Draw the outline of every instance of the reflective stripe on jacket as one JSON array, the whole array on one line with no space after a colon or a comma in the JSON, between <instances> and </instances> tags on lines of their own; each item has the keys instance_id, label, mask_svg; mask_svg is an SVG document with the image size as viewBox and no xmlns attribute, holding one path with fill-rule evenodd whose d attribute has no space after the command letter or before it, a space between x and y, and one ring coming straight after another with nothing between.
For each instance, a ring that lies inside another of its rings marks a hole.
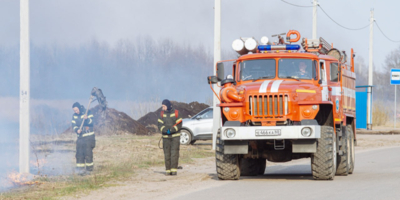
<instances>
[{"instance_id":1,"label":"reflective stripe on jacket","mask_svg":"<svg viewBox=\"0 0 400 200\"><path fill-rule=\"evenodd\" d=\"M87 116L88 117L85 121L82 128L81 136L83 137L91 135L95 134L94 133L93 125L94 123L94 118L93 120L94 115L92 114L90 110L89 109ZM72 127L73 131L78 134L77 132L79 129L83 120L84 120L84 116L85 112L80 112L80 114L73 113L72 120L71 119Z\"/></svg>"},{"instance_id":2,"label":"reflective stripe on jacket","mask_svg":"<svg viewBox=\"0 0 400 200\"><path fill-rule=\"evenodd\" d=\"M178 116L175 116L175 109L171 109L171 110L164 111L163 116L159 115L158 122L158 128L162 133L162 135L170 135L171 137L174 136L180 136L180 134L179 134L182 127L182 119L179 115L179 111L178 114ZM167 131L170 130L170 134L167 134Z\"/></svg>"}]
</instances>

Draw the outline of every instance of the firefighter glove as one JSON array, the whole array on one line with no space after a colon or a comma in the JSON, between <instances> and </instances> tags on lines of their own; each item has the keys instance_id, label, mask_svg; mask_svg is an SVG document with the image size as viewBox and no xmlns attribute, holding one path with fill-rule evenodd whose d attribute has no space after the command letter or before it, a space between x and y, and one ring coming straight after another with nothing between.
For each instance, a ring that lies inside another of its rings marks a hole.
<instances>
[{"instance_id":1,"label":"firefighter glove","mask_svg":"<svg viewBox=\"0 0 400 200\"><path fill-rule=\"evenodd\" d=\"M167 134L171 134L170 130L168 128L167 133Z\"/></svg>"}]
</instances>

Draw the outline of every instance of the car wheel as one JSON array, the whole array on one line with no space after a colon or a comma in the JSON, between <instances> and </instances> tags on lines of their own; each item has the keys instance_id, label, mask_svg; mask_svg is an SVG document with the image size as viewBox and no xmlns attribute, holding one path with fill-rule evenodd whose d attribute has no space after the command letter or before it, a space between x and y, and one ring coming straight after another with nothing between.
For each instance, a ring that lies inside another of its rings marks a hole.
<instances>
[{"instance_id":1,"label":"car wheel","mask_svg":"<svg viewBox=\"0 0 400 200\"><path fill-rule=\"evenodd\" d=\"M180 144L184 145L188 145L190 144L192 140L192 136L190 132L186 130L181 130L180 143Z\"/></svg>"}]
</instances>

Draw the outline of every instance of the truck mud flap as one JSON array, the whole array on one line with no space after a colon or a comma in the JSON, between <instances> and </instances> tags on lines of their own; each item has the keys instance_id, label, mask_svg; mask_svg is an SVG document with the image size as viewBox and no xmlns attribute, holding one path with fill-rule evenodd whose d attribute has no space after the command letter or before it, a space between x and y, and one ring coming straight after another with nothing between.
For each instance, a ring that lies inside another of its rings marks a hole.
<instances>
[{"instance_id":1,"label":"truck mud flap","mask_svg":"<svg viewBox=\"0 0 400 200\"><path fill-rule=\"evenodd\" d=\"M303 139L299 140L292 140L292 152L295 153L316 153L317 148L317 144L316 139Z\"/></svg>"},{"instance_id":2,"label":"truck mud flap","mask_svg":"<svg viewBox=\"0 0 400 200\"><path fill-rule=\"evenodd\" d=\"M248 141L233 141L225 140L224 143L224 154L247 154L248 152Z\"/></svg>"}]
</instances>

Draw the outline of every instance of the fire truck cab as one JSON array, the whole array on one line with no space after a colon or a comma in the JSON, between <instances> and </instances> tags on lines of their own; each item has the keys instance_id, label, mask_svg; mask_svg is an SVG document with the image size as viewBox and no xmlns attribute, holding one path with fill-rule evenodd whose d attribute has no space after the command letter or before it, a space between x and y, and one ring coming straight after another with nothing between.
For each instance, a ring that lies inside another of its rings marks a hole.
<instances>
[{"instance_id":1,"label":"fire truck cab","mask_svg":"<svg viewBox=\"0 0 400 200\"><path fill-rule=\"evenodd\" d=\"M300 40L300 33L296 31L289 31L286 35L286 43L280 35L278 43L270 43L266 37L261 38L261 44L253 38L242 38L234 41L232 47L240 56L228 67L224 61L217 63L217 76L208 76L208 84L220 84L221 90L217 96L220 101L218 105L221 110L222 126L217 133L216 148L216 159L218 178L225 180L237 180L241 176L251 176L264 174L267 160L273 162L286 162L295 159L311 157L311 165L313 178L317 180L333 180L335 175L345 175L352 174L354 169L354 147L356 143L355 124L355 90L354 53L351 49L351 61L348 65L346 52L335 49L323 39L311 39L303 38L301 44L294 44ZM232 74L224 74L227 68L231 68ZM293 34L296 38L290 39Z\"/></svg>"}]
</instances>

